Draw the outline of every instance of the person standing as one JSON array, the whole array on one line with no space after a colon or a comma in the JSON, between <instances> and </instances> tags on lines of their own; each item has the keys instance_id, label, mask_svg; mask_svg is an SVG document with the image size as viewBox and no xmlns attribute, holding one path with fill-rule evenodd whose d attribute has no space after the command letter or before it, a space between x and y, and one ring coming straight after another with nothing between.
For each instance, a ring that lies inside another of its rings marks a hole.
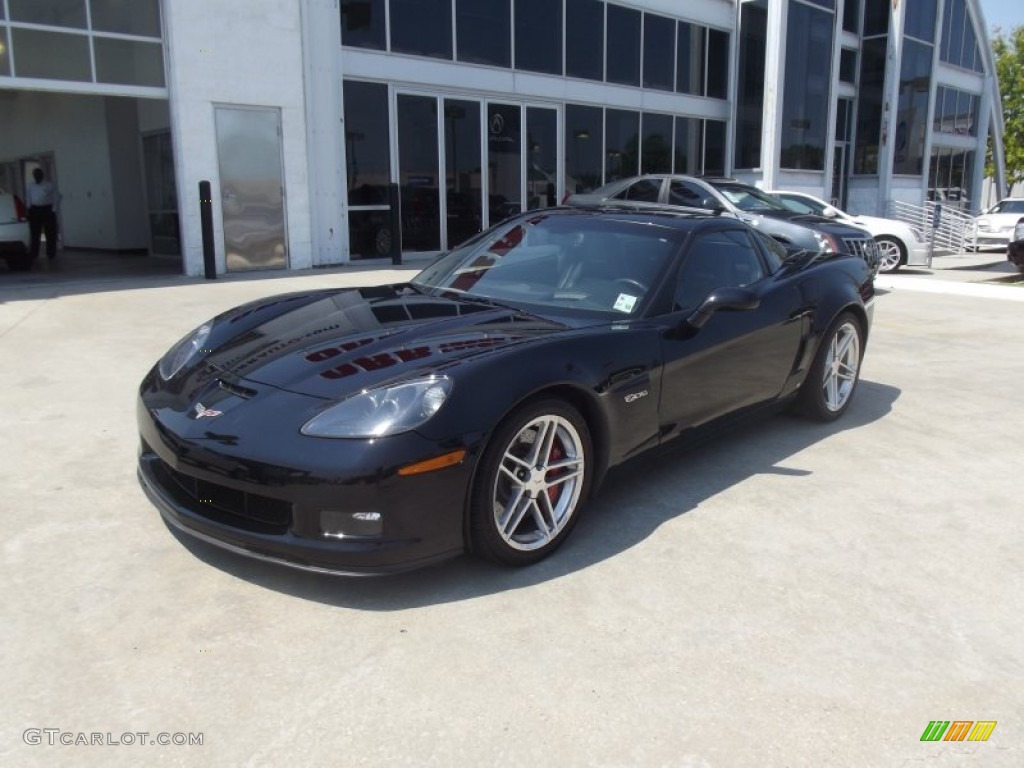
<instances>
[{"instance_id":1,"label":"person standing","mask_svg":"<svg viewBox=\"0 0 1024 768\"><path fill-rule=\"evenodd\" d=\"M43 170L37 167L33 172L34 183L28 185L26 194L29 206L28 215L31 242L30 253L33 260L39 255L40 239L45 233L47 255L49 259L55 258L57 242L57 226L56 207L59 200L59 194L54 184L46 179Z\"/></svg>"}]
</instances>

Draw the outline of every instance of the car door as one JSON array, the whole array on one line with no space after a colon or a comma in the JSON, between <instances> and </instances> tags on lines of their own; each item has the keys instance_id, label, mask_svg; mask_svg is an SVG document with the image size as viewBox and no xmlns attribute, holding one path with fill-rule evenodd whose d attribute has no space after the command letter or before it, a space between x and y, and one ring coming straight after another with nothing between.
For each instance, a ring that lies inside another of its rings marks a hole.
<instances>
[{"instance_id":1,"label":"car door","mask_svg":"<svg viewBox=\"0 0 1024 768\"><path fill-rule=\"evenodd\" d=\"M671 311L663 317L662 351L664 360L660 412L663 431L667 436L708 422L733 411L778 397L793 370L802 338L805 319L796 285L777 271L777 260L767 261L754 233L738 227L701 232L692 238L677 274ZM754 292L760 303L755 310L718 310L699 330L687 326L685 322L715 288L744 286Z\"/></svg>"}]
</instances>

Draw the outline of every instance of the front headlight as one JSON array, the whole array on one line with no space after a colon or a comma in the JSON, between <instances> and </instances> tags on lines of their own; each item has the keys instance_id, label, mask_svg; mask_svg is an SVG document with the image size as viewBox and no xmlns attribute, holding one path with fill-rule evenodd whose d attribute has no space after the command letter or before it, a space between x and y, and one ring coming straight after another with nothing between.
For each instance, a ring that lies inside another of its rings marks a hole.
<instances>
[{"instance_id":1,"label":"front headlight","mask_svg":"<svg viewBox=\"0 0 1024 768\"><path fill-rule=\"evenodd\" d=\"M839 250L833 237L830 234L814 231L814 237L819 247L819 251L825 253L835 253Z\"/></svg>"},{"instance_id":2,"label":"front headlight","mask_svg":"<svg viewBox=\"0 0 1024 768\"><path fill-rule=\"evenodd\" d=\"M453 382L446 376L431 376L425 378L364 391L324 410L304 425L300 432L310 436L340 438L369 438L396 434L414 429L424 423L436 413L451 392Z\"/></svg>"},{"instance_id":3,"label":"front headlight","mask_svg":"<svg viewBox=\"0 0 1024 768\"><path fill-rule=\"evenodd\" d=\"M158 369L161 377L166 381L172 378L189 363L189 362L204 345L212 330L212 321L204 324L183 338L170 349L159 362Z\"/></svg>"}]
</instances>

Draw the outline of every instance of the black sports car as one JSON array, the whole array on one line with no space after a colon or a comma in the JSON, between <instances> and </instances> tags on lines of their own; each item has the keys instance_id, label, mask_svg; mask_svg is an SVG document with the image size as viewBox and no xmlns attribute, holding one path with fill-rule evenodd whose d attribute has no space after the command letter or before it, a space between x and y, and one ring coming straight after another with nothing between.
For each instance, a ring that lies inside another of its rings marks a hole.
<instances>
[{"instance_id":1,"label":"black sports car","mask_svg":"<svg viewBox=\"0 0 1024 768\"><path fill-rule=\"evenodd\" d=\"M847 410L854 392L872 315L874 285L863 259L829 252L788 255L777 243L738 220L706 215L562 208L518 215L444 255L408 283L358 289L328 289L275 296L227 311L179 341L143 379L138 402L141 484L170 525L221 547L302 568L354 574L403 570L469 551L505 564L527 565L549 554L566 538L607 469L675 437L709 430L765 407L792 403L814 418L832 420Z\"/></svg>"}]
</instances>

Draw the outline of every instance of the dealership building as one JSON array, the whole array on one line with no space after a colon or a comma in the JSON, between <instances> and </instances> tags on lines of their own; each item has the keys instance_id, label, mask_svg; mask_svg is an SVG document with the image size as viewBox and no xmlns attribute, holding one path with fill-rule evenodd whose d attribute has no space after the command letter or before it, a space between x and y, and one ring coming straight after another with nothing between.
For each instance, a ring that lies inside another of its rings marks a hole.
<instances>
[{"instance_id":1,"label":"dealership building","mask_svg":"<svg viewBox=\"0 0 1024 768\"><path fill-rule=\"evenodd\" d=\"M0 187L21 194L34 167L46 169L62 189L61 228L66 248L180 254L185 274L204 274L200 181L208 181L214 264L219 273L256 269L302 269L394 254L441 251L515 212L557 205L566 195L643 172L728 175L763 187L808 192L856 213L886 215L895 202L924 205L929 199L970 211L979 208L988 138L1002 173L1002 114L990 44L977 0L454 0L0 0Z\"/></svg>"}]
</instances>

